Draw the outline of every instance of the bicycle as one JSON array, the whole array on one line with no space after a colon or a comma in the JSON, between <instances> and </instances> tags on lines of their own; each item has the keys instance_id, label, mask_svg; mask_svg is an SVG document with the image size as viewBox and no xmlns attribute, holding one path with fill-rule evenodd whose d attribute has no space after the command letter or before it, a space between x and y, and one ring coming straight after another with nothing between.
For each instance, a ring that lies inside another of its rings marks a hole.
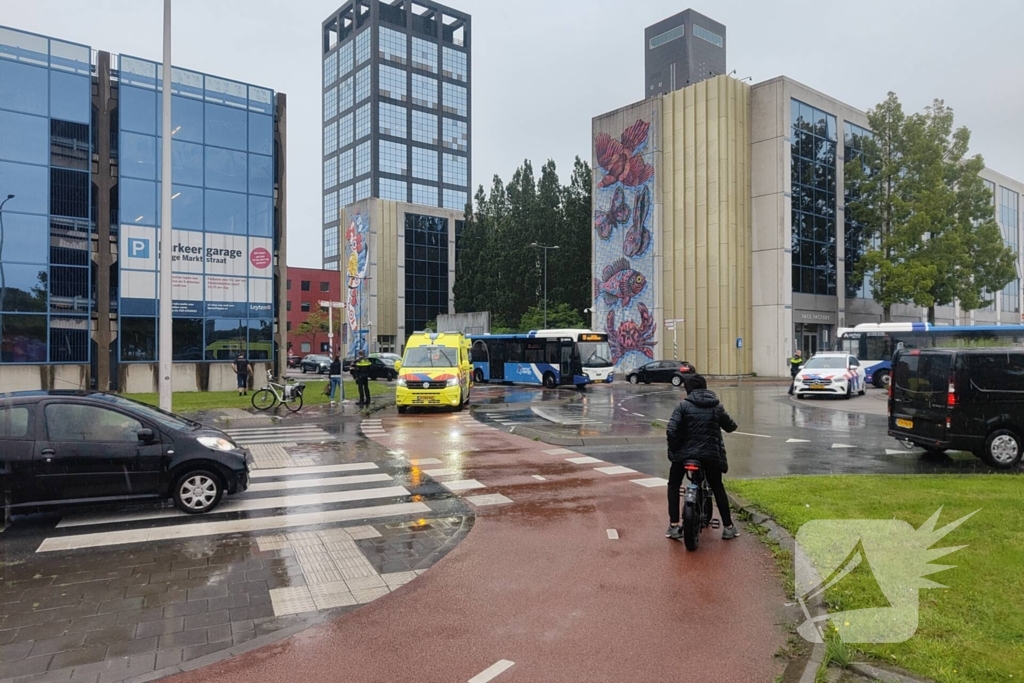
<instances>
[{"instance_id":1,"label":"bicycle","mask_svg":"<svg viewBox=\"0 0 1024 683\"><path fill-rule=\"evenodd\" d=\"M267 370L267 386L254 393L251 401L253 406L256 410L263 411L273 408L279 403L283 405L292 413L298 412L303 407L303 393L306 385L301 382L295 382L286 378L283 384L274 382L273 372Z\"/></svg>"},{"instance_id":2,"label":"bicycle","mask_svg":"<svg viewBox=\"0 0 1024 683\"><path fill-rule=\"evenodd\" d=\"M716 529L720 527L720 521L712 518L712 492L701 468L700 462L695 460L686 460L684 464L685 476L688 482L683 489L683 504L682 525L684 545L688 551L694 551L698 548L700 535L704 529L709 526Z\"/></svg>"}]
</instances>

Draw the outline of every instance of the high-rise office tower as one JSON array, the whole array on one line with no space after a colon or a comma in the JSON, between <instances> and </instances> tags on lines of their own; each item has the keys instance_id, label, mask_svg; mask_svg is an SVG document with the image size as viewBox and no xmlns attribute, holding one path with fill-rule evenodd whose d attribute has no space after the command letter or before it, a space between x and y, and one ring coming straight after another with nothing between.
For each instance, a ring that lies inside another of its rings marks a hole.
<instances>
[{"instance_id":1,"label":"high-rise office tower","mask_svg":"<svg viewBox=\"0 0 1024 683\"><path fill-rule=\"evenodd\" d=\"M378 0L355 0L348 2L323 22L323 223L325 231L325 260L328 264L326 236L327 227L337 225L340 210L353 203L370 197L462 211L469 199L471 119L470 15L427 0L396 0L389 3Z\"/></svg>"},{"instance_id":2,"label":"high-rise office tower","mask_svg":"<svg viewBox=\"0 0 1024 683\"><path fill-rule=\"evenodd\" d=\"M690 9L645 28L645 98L662 95L726 72L726 26Z\"/></svg>"}]
</instances>

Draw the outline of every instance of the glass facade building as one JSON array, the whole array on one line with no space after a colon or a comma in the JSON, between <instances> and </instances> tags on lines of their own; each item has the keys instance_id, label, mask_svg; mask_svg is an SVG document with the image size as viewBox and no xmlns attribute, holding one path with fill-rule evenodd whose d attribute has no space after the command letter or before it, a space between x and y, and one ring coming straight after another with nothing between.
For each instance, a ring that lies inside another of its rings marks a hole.
<instances>
[{"instance_id":1,"label":"glass facade building","mask_svg":"<svg viewBox=\"0 0 1024 683\"><path fill-rule=\"evenodd\" d=\"M338 215L332 210L369 197L407 202L462 211L470 197L471 168L470 15L433 2L353 0L332 14L323 24L323 114L324 233L337 226ZM338 269L338 255L329 256L325 248L323 268Z\"/></svg>"},{"instance_id":2,"label":"glass facade building","mask_svg":"<svg viewBox=\"0 0 1024 683\"><path fill-rule=\"evenodd\" d=\"M99 389L116 388L132 363L154 363L157 357L158 255L161 205L161 159L162 66L150 60L93 51L88 47L0 26L0 272L0 364L89 365L88 382ZM270 90L175 67L172 71L172 233L173 359L178 362L224 361L242 352L256 362L275 358L278 276L284 265L278 246L284 226L278 159L284 145L278 108L285 100Z\"/></svg>"},{"instance_id":3,"label":"glass facade building","mask_svg":"<svg viewBox=\"0 0 1024 683\"><path fill-rule=\"evenodd\" d=\"M791 105L792 274L793 291L806 294L835 295L837 278L836 243L836 175L837 129L835 116L793 99Z\"/></svg>"}]
</instances>

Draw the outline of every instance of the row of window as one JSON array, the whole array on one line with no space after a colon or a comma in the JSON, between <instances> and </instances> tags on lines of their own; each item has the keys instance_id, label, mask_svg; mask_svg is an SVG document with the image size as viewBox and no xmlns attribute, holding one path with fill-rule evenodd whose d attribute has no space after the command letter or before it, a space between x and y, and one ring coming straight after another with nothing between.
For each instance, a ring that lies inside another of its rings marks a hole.
<instances>
[{"instance_id":1,"label":"row of window","mask_svg":"<svg viewBox=\"0 0 1024 683\"><path fill-rule=\"evenodd\" d=\"M177 228L234 234L269 237L273 236L273 201L271 197L244 194L236 192L197 188L174 184L172 188L172 225ZM157 226L159 222L160 199L158 182L123 177L119 182L120 212L121 222L147 226Z\"/></svg>"},{"instance_id":2,"label":"row of window","mask_svg":"<svg viewBox=\"0 0 1024 683\"><path fill-rule=\"evenodd\" d=\"M311 291L311 281L307 280L300 280L300 290L306 292ZM319 292L330 292L330 281L321 281L319 284ZM292 279L286 279L286 290L291 292L292 286Z\"/></svg>"},{"instance_id":3,"label":"row of window","mask_svg":"<svg viewBox=\"0 0 1024 683\"><path fill-rule=\"evenodd\" d=\"M0 109L89 124L91 115L91 85L89 77L11 61L4 59L0 49Z\"/></svg>"},{"instance_id":4,"label":"row of window","mask_svg":"<svg viewBox=\"0 0 1024 683\"><path fill-rule=\"evenodd\" d=\"M177 141L172 142L172 177L174 182L186 185L269 196L273 196L274 176L273 157ZM160 179L161 155L158 138L152 136L122 132L120 143L120 173L121 177L154 180Z\"/></svg>"},{"instance_id":5,"label":"row of window","mask_svg":"<svg viewBox=\"0 0 1024 683\"><path fill-rule=\"evenodd\" d=\"M792 246L793 292L822 295L835 295L837 274L835 245L836 165L836 117L792 99L791 160L793 172L791 187L792 197Z\"/></svg>"},{"instance_id":6,"label":"row of window","mask_svg":"<svg viewBox=\"0 0 1024 683\"><path fill-rule=\"evenodd\" d=\"M90 318L86 316L23 314L5 314L0 332L0 363L87 363L90 356Z\"/></svg>"},{"instance_id":7,"label":"row of window","mask_svg":"<svg viewBox=\"0 0 1024 683\"><path fill-rule=\"evenodd\" d=\"M405 222L405 271L406 275L405 304L406 330L422 330L441 313L448 313L448 220L444 218L406 213ZM436 203L436 188L434 188L434 203Z\"/></svg>"},{"instance_id":8,"label":"row of window","mask_svg":"<svg viewBox=\"0 0 1024 683\"><path fill-rule=\"evenodd\" d=\"M273 323L272 319L202 318L174 318L172 322L173 343L172 356L174 361L232 361L242 352L251 360L265 360L273 357ZM121 316L119 340L121 362L152 362L156 360L158 326L156 317L137 317Z\"/></svg>"}]
</instances>

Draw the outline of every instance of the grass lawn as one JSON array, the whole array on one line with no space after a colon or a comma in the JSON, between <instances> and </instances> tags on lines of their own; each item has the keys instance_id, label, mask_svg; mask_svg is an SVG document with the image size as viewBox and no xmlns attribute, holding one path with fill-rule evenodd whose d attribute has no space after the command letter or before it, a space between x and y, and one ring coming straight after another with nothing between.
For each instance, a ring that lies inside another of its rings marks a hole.
<instances>
[{"instance_id":1,"label":"grass lawn","mask_svg":"<svg viewBox=\"0 0 1024 683\"><path fill-rule=\"evenodd\" d=\"M206 392L175 392L172 399L174 412L187 413L226 408L236 408L247 409L252 408L252 391L246 396L239 396L236 389L232 391ZM304 406L328 403L329 399L324 393L327 380L304 381L306 386L303 396ZM371 380L369 384L371 396L393 396L395 384ZM139 394L125 394L126 397L155 406L159 404L159 396L155 393L141 393ZM358 400L358 390L354 381L344 381L345 397L350 400Z\"/></svg>"},{"instance_id":2,"label":"grass lawn","mask_svg":"<svg viewBox=\"0 0 1024 683\"><path fill-rule=\"evenodd\" d=\"M728 481L728 487L764 511L795 535L801 524L814 519L901 519L918 528L942 505L942 510L936 529L980 508L979 512L934 545L938 548L965 545L964 549L933 561L956 567L926 577L949 588L920 590L919 628L915 636L900 644L852 645L864 653L942 682L963 681L978 682L1024 680L1024 478L1010 475L932 476L851 475ZM869 572L853 572L825 595L831 611L877 606L878 589Z\"/></svg>"}]
</instances>

